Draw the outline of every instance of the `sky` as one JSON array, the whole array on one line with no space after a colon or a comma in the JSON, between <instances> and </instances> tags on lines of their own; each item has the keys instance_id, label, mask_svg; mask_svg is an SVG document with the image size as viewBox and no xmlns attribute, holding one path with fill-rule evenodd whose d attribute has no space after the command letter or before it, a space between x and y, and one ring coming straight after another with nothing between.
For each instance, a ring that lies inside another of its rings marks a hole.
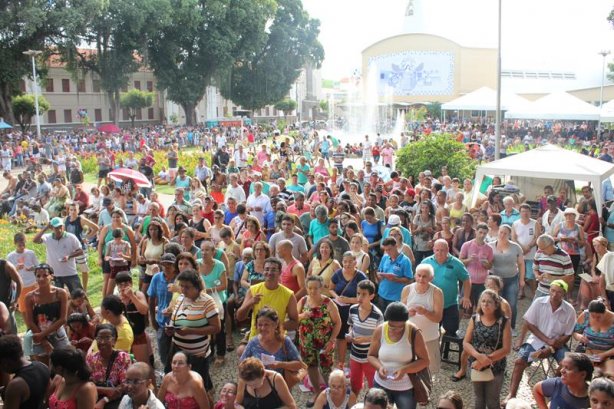
<instances>
[{"instance_id":1,"label":"sky","mask_svg":"<svg viewBox=\"0 0 614 409\"><path fill-rule=\"evenodd\" d=\"M502 69L587 70L600 75L603 58L597 53L602 50L614 50L614 28L606 19L614 4L611 0L502 0ZM385 38L403 33L404 13L408 0L303 0L303 5L311 17L319 19L321 23L320 41L324 47L326 56L322 66L322 78L337 80L351 75L354 70L361 68L361 51L370 45ZM497 47L497 0L414 0L415 8L423 16L420 20L426 32L443 36L468 47ZM614 61L614 53L607 57L609 62Z\"/></svg>"}]
</instances>

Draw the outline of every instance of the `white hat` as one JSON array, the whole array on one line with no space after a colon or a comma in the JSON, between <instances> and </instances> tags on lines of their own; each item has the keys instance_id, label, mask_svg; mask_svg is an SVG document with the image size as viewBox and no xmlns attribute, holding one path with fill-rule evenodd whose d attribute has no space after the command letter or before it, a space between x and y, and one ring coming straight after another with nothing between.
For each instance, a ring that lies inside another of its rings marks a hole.
<instances>
[{"instance_id":1,"label":"white hat","mask_svg":"<svg viewBox=\"0 0 614 409\"><path fill-rule=\"evenodd\" d=\"M388 220L388 225L393 226L399 225L401 224L401 220L399 216L394 214L390 216Z\"/></svg>"},{"instance_id":2,"label":"white hat","mask_svg":"<svg viewBox=\"0 0 614 409\"><path fill-rule=\"evenodd\" d=\"M578 212L573 207L569 207L565 209L563 213L565 215L572 214L576 216L578 216Z\"/></svg>"}]
</instances>

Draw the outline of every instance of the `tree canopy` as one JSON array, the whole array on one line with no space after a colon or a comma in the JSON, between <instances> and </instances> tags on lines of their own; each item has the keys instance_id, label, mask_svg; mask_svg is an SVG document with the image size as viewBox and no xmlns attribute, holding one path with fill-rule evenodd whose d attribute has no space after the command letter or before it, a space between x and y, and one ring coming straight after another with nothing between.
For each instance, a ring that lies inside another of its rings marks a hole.
<instances>
[{"instance_id":1,"label":"tree canopy","mask_svg":"<svg viewBox=\"0 0 614 409\"><path fill-rule=\"evenodd\" d=\"M192 125L195 121L195 107L204 95L207 86L212 84L213 78L228 70L230 66L245 55L254 52L263 42L266 23L274 13L276 3L272 0L207 0L170 0L171 6L168 23L160 29L158 34L149 41L149 62L158 80L158 88L167 90L167 98L183 107L186 117L186 122Z\"/></svg>"},{"instance_id":2,"label":"tree canopy","mask_svg":"<svg viewBox=\"0 0 614 409\"><path fill-rule=\"evenodd\" d=\"M132 126L134 126L134 121L137 115L137 110L149 107L153 104L154 96L154 92L147 92L136 89L133 89L125 93L122 93L120 97L120 103L121 107L129 110L129 117L130 117Z\"/></svg>"},{"instance_id":3,"label":"tree canopy","mask_svg":"<svg viewBox=\"0 0 614 409\"><path fill-rule=\"evenodd\" d=\"M15 120L12 107L12 97L21 93L19 86L20 80L26 76L30 76L32 72L31 58L22 53L30 49L44 50L46 41L61 34L62 28L68 24L69 6L64 2L59 2L43 0L14 1L0 1L0 61L4 62L0 66L0 116L11 122ZM38 71L44 71L44 66L37 64Z\"/></svg>"},{"instance_id":4,"label":"tree canopy","mask_svg":"<svg viewBox=\"0 0 614 409\"><path fill-rule=\"evenodd\" d=\"M301 0L278 0L276 12L263 45L257 52L252 53L237 61L231 69L229 83L221 87L221 95L248 110L258 109L270 104L273 104L285 97L293 84L299 76L302 68L309 63L315 66L319 67L324 58L324 50L317 38L319 34L319 21L310 18L307 12L303 9Z\"/></svg>"},{"instance_id":5,"label":"tree canopy","mask_svg":"<svg viewBox=\"0 0 614 409\"><path fill-rule=\"evenodd\" d=\"M81 0L74 8L79 14L78 24L71 25L66 34L58 43L69 69L75 71L80 70L93 73L100 78L100 87L108 93L111 107L111 120L116 123L119 119L120 89L128 85L129 76L138 70L146 53L146 42L148 37L155 32L158 24L163 24L169 9L169 0L140 0L136 2L129 0L100 1L96 0Z\"/></svg>"},{"instance_id":6,"label":"tree canopy","mask_svg":"<svg viewBox=\"0 0 614 409\"><path fill-rule=\"evenodd\" d=\"M290 115L292 111L296 109L297 105L296 101L293 100L289 98L286 98L282 100L277 102L274 106L274 108L278 110L283 112L286 116Z\"/></svg>"},{"instance_id":7,"label":"tree canopy","mask_svg":"<svg viewBox=\"0 0 614 409\"><path fill-rule=\"evenodd\" d=\"M27 129L36 115L35 97L32 94L16 95L12 99L12 109L17 123L19 123L23 132ZM39 114L41 115L49 110L50 104L44 96L38 96L39 110Z\"/></svg>"},{"instance_id":8,"label":"tree canopy","mask_svg":"<svg viewBox=\"0 0 614 409\"><path fill-rule=\"evenodd\" d=\"M453 135L447 134L431 134L418 141L409 144L398 151L396 166L405 176L412 175L415 177L422 171L429 169L436 173L443 166L447 166L449 173L455 175L461 178L473 177L477 162L470 157L466 147L462 142L457 141Z\"/></svg>"}]
</instances>

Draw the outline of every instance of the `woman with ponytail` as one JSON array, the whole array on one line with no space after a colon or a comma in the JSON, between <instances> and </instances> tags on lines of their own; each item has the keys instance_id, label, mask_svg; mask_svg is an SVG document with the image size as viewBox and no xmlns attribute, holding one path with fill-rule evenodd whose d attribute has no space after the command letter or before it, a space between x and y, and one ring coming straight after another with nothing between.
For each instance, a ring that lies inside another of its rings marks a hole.
<instances>
[{"instance_id":1,"label":"woman with ponytail","mask_svg":"<svg viewBox=\"0 0 614 409\"><path fill-rule=\"evenodd\" d=\"M83 354L78 350L71 347L56 349L50 355L51 367L55 375L52 382L51 388L52 394L48 397L49 409L90 409L95 407L97 395L96 386L89 381L90 375L90 371L85 361Z\"/></svg>"}]
</instances>

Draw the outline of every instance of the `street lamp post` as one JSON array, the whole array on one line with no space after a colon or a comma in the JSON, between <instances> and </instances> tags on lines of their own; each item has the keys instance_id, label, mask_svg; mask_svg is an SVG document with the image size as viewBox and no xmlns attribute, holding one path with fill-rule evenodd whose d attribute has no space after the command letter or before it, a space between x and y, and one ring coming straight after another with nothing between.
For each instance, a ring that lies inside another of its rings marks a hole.
<instances>
[{"instance_id":1,"label":"street lamp post","mask_svg":"<svg viewBox=\"0 0 614 409\"><path fill-rule=\"evenodd\" d=\"M501 61L501 36L502 14L502 0L498 0L498 36L497 59L497 81L496 104L495 133L495 160L500 159L501 131Z\"/></svg>"},{"instance_id":2,"label":"street lamp post","mask_svg":"<svg viewBox=\"0 0 614 409\"><path fill-rule=\"evenodd\" d=\"M30 50L22 52L23 54L31 57L32 63L32 68L34 87L35 106L36 118L36 124L37 138L39 141L41 136L40 125L39 109L38 90L38 84L36 72L36 66L35 57L41 54L43 51L35 50Z\"/></svg>"},{"instance_id":3,"label":"street lamp post","mask_svg":"<svg viewBox=\"0 0 614 409\"><path fill-rule=\"evenodd\" d=\"M602 56L602 71L601 75L600 94L600 102L599 106L601 110L603 103L603 93L605 77L605 65L606 57L610 54L610 50L603 50L598 53L598 54ZM601 120L600 118L598 125L597 132L599 133L601 126Z\"/></svg>"}]
</instances>

